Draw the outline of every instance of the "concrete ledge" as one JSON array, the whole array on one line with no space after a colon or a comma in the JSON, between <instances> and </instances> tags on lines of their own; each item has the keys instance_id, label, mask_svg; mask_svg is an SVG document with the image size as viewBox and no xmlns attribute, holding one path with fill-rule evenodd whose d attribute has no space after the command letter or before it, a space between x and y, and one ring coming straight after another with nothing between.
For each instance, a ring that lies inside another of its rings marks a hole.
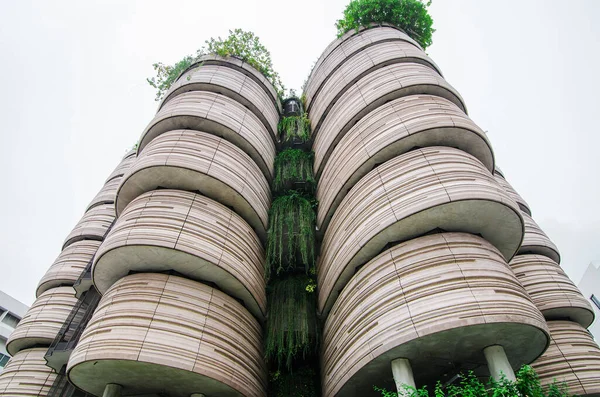
<instances>
[{"instance_id":1,"label":"concrete ledge","mask_svg":"<svg viewBox=\"0 0 600 397\"><path fill-rule=\"evenodd\" d=\"M531 216L531 212L530 208L528 204L516 191L506 180L501 172L497 168L494 172L494 176L499 184L505 189L509 196L515 200L519 206L521 210Z\"/></svg>"},{"instance_id":2,"label":"concrete ledge","mask_svg":"<svg viewBox=\"0 0 600 397\"><path fill-rule=\"evenodd\" d=\"M518 255L534 254L546 256L559 264L560 262L560 254L556 246L541 229L537 223L525 212L521 212L524 221L525 231L524 238L521 247L519 248Z\"/></svg>"},{"instance_id":3,"label":"concrete ledge","mask_svg":"<svg viewBox=\"0 0 600 397\"><path fill-rule=\"evenodd\" d=\"M47 367L44 358L47 348L33 348L31 349L23 350L13 356L0 374L0 395L5 396L47 396L54 381L57 376L50 367Z\"/></svg>"},{"instance_id":4,"label":"concrete ledge","mask_svg":"<svg viewBox=\"0 0 600 397\"><path fill-rule=\"evenodd\" d=\"M91 240L102 241L104 235L115 218L115 213L114 204L102 204L94 207L87 211L71 232L66 238L62 248L64 250L70 245L78 241L87 240Z\"/></svg>"}]
</instances>

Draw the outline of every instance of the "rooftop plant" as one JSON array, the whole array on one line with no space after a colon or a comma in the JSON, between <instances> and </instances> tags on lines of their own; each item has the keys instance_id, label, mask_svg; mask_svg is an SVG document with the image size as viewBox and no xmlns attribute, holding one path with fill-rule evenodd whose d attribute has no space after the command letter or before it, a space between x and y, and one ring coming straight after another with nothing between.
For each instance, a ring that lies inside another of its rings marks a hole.
<instances>
[{"instance_id":1,"label":"rooftop plant","mask_svg":"<svg viewBox=\"0 0 600 397\"><path fill-rule=\"evenodd\" d=\"M225 57L231 56L236 57L246 62L262 73L273 85L280 96L283 95L284 88L278 73L274 71L270 53L253 32L245 31L241 29L229 30L229 35L224 40L221 37L208 39L205 46L197 50L196 55L188 55L179 61L172 65L167 65L160 62L152 65L156 72L156 76L147 79L148 83L157 90L156 99L157 101L162 99L171 86L184 71L199 60L203 56L209 54L214 54Z\"/></svg>"},{"instance_id":2,"label":"rooftop plant","mask_svg":"<svg viewBox=\"0 0 600 397\"><path fill-rule=\"evenodd\" d=\"M432 43L432 35L435 30L432 27L433 21L427 10L431 3L431 0L425 3L419 0L352 0L345 9L343 18L337 21L336 26L338 30L338 37L353 29L357 30L362 26L366 26L372 23L378 24L387 23L398 27L405 31L408 35L420 44L424 50Z\"/></svg>"}]
</instances>

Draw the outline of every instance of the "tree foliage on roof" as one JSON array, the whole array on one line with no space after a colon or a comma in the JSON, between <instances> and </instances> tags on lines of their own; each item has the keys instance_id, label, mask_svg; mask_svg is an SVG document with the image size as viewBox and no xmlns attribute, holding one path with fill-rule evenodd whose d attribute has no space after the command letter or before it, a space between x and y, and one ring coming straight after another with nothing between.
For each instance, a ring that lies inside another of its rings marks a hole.
<instances>
[{"instance_id":1,"label":"tree foliage on roof","mask_svg":"<svg viewBox=\"0 0 600 397\"><path fill-rule=\"evenodd\" d=\"M353 29L357 30L362 26L367 26L372 23L379 24L387 23L398 27L405 31L408 35L420 44L424 50L432 43L432 35L435 30L432 27L433 21L427 10L431 3L431 0L426 3L418 0L352 0L345 9L343 18L337 21L336 26L338 30L338 37Z\"/></svg>"}]
</instances>

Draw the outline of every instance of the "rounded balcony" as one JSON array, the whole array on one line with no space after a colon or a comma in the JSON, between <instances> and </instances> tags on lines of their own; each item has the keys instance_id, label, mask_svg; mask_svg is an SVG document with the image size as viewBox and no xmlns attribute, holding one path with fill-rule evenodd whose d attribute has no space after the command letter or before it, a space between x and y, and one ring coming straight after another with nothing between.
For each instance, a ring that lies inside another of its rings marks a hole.
<instances>
[{"instance_id":1,"label":"rounded balcony","mask_svg":"<svg viewBox=\"0 0 600 397\"><path fill-rule=\"evenodd\" d=\"M88 240L83 240L72 244L62 251L39 282L36 292L36 298L46 291L52 288L63 286L72 286L82 273L87 265L94 255L101 243L100 241Z\"/></svg>"},{"instance_id":2,"label":"rounded balcony","mask_svg":"<svg viewBox=\"0 0 600 397\"><path fill-rule=\"evenodd\" d=\"M588 331L579 324L568 321L548 321L551 338L550 346L542 356L532 365L536 371L542 385L551 385L555 380L559 383L565 383L568 388L569 395L592 397L600 397L600 353L600 349Z\"/></svg>"},{"instance_id":3,"label":"rounded balcony","mask_svg":"<svg viewBox=\"0 0 600 397\"><path fill-rule=\"evenodd\" d=\"M113 171L106 180L105 183L109 182L112 179L123 176L131 166L135 160L136 156L137 149L133 149L127 153L117 167Z\"/></svg>"},{"instance_id":4,"label":"rounded balcony","mask_svg":"<svg viewBox=\"0 0 600 397\"><path fill-rule=\"evenodd\" d=\"M525 229L524 239L517 255L536 254L545 256L560 264L560 254L556 246L541 229L537 223L525 212L521 212L524 221Z\"/></svg>"},{"instance_id":5,"label":"rounded balcony","mask_svg":"<svg viewBox=\"0 0 600 397\"><path fill-rule=\"evenodd\" d=\"M102 241L106 232L115 218L115 213L114 204L102 204L92 208L86 212L74 228L66 238L62 248L63 250L75 242L85 240L91 240Z\"/></svg>"},{"instance_id":6,"label":"rounded balcony","mask_svg":"<svg viewBox=\"0 0 600 397\"><path fill-rule=\"evenodd\" d=\"M416 147L445 146L458 148L470 154L483 163L490 172L494 169L494 156L489 142L484 132L453 103L443 98L426 95L416 95L396 99L377 108L364 117L348 131L333 151L321 174L317 188L316 196L319 201L317 223L320 235L324 233L330 220L340 203L347 193L359 180L376 166L383 163Z\"/></svg>"},{"instance_id":7,"label":"rounded balcony","mask_svg":"<svg viewBox=\"0 0 600 397\"><path fill-rule=\"evenodd\" d=\"M502 345L513 368L534 361L548 346L548 332L544 319L514 275L501 253L487 241L477 236L461 233L440 233L414 239L397 245L383 252L357 271L340 295L328 317L323 330L323 396L373 396L372 385L394 389L390 362L398 358L404 358L410 361L417 385L431 384L445 375L452 375L468 368L487 367L482 349L492 345Z\"/></svg>"},{"instance_id":8,"label":"rounded balcony","mask_svg":"<svg viewBox=\"0 0 600 397\"><path fill-rule=\"evenodd\" d=\"M102 188L90 203L86 209L88 211L93 208L105 204L114 204L117 190L121 182L122 176L120 176L110 180L104 184Z\"/></svg>"},{"instance_id":9,"label":"rounded balcony","mask_svg":"<svg viewBox=\"0 0 600 397\"><path fill-rule=\"evenodd\" d=\"M123 277L105 293L68 362L67 371L69 379L76 386L93 395L101 396L106 384L115 383L123 386L123 395L156 395L162 392L174 397L187 397L197 392L210 396L266 396L267 373L262 351L261 325L233 298L209 286L185 278L163 274L141 273Z\"/></svg>"},{"instance_id":10,"label":"rounded balcony","mask_svg":"<svg viewBox=\"0 0 600 397\"><path fill-rule=\"evenodd\" d=\"M306 105L311 106L313 98L321 89L323 84L331 74L336 70L352 56L357 54L366 48L380 43L391 42L404 42L409 43L418 50L422 50L419 44L395 26L390 26L373 25L366 27L361 27L358 32L356 30L352 30L330 43L315 64L308 79L304 92L306 99Z\"/></svg>"},{"instance_id":11,"label":"rounded balcony","mask_svg":"<svg viewBox=\"0 0 600 397\"><path fill-rule=\"evenodd\" d=\"M255 115L252 111L233 99L216 93L204 91L193 91L180 94L168 102L159 110L142 135L138 148L138 156L142 153L146 146L154 139L165 132L180 129L188 129L206 132L222 138L237 146L249 155L259 167L267 179L271 180L273 173L273 166L275 155L275 138Z\"/></svg>"},{"instance_id":12,"label":"rounded balcony","mask_svg":"<svg viewBox=\"0 0 600 397\"><path fill-rule=\"evenodd\" d=\"M361 79L388 65L406 63L417 63L432 69L441 78L441 74L437 66L424 52L408 42L395 40L374 43L351 56L342 57L343 63L339 64L327 77L313 97L308 108L313 125L319 126L323 118L347 90L354 84Z\"/></svg>"},{"instance_id":13,"label":"rounded balcony","mask_svg":"<svg viewBox=\"0 0 600 397\"><path fill-rule=\"evenodd\" d=\"M117 194L116 207L117 214L121 214L126 206L139 195L159 188L176 189L198 192L232 209L252 226L262 241L266 241L266 231L268 224L268 212L271 202L270 186L265 177L254 161L240 149L226 140L204 132L189 130L177 130L163 133L148 144L124 177Z\"/></svg>"},{"instance_id":14,"label":"rounded balcony","mask_svg":"<svg viewBox=\"0 0 600 397\"><path fill-rule=\"evenodd\" d=\"M193 91L205 91L214 92L228 97L240 103L252 111L261 121L266 128L275 136L277 132L277 124L279 120L279 112L273 98L263 85L254 75L228 62L226 58L220 58L224 61L220 64L196 64L194 68L188 70L181 75L179 79L172 84L161 103L160 108L181 93Z\"/></svg>"},{"instance_id":15,"label":"rounded balcony","mask_svg":"<svg viewBox=\"0 0 600 397\"><path fill-rule=\"evenodd\" d=\"M75 290L71 287L58 287L47 290L39 296L21 320L7 341L7 351L13 356L18 352L24 349L40 346L49 346L55 338L71 311L78 301L75 295Z\"/></svg>"},{"instance_id":16,"label":"rounded balcony","mask_svg":"<svg viewBox=\"0 0 600 397\"><path fill-rule=\"evenodd\" d=\"M0 373L0 395L5 396L48 396L57 375L50 367L46 366L46 362L44 358L47 348L33 348L31 349L23 350L13 356Z\"/></svg>"},{"instance_id":17,"label":"rounded balcony","mask_svg":"<svg viewBox=\"0 0 600 397\"><path fill-rule=\"evenodd\" d=\"M429 67L415 63L403 63L389 65L376 70L355 83L345 91L322 119L320 124L313 123L314 127L313 132L313 149L315 153L315 174L320 174L331 153L339 142L356 123L369 113L388 102L398 98L414 95L431 95L444 98L454 103L461 110L465 113L465 108L458 92L447 83L439 74ZM311 120L315 119L311 110L309 114Z\"/></svg>"},{"instance_id":18,"label":"rounded balcony","mask_svg":"<svg viewBox=\"0 0 600 397\"><path fill-rule=\"evenodd\" d=\"M414 238L436 230L473 233L480 235L499 249L506 260L510 260L520 246L523 235L523 222L516 203L500 188L490 173L478 159L458 149L442 147L429 147L408 152L377 167L362 178L349 192L338 207L324 236L317 268L319 290L318 301L319 312L326 315L339 293L358 267L375 257L386 245Z\"/></svg>"},{"instance_id":19,"label":"rounded balcony","mask_svg":"<svg viewBox=\"0 0 600 397\"><path fill-rule=\"evenodd\" d=\"M516 191L506 180L501 172L498 172L498 168L494 172L494 176L499 184L505 189L508 194L519 206L522 211L531 216L531 212L530 208L528 204Z\"/></svg>"},{"instance_id":20,"label":"rounded balcony","mask_svg":"<svg viewBox=\"0 0 600 397\"><path fill-rule=\"evenodd\" d=\"M558 264L549 258L539 255L518 255L509 263L517 277L536 305L548 320L562 320L567 319L574 321L586 328L594 321L594 313L590 304Z\"/></svg>"},{"instance_id":21,"label":"rounded balcony","mask_svg":"<svg viewBox=\"0 0 600 397\"><path fill-rule=\"evenodd\" d=\"M193 280L212 282L226 293L244 302L245 307L258 318L262 320L266 311L266 299L264 275L264 251L259 239L249 225L237 214L221 204L201 195L183 191L165 189L144 193L135 199L124 209L95 256L92 268L92 280L99 292L103 294L117 281L132 272L159 272L174 271Z\"/></svg>"}]
</instances>

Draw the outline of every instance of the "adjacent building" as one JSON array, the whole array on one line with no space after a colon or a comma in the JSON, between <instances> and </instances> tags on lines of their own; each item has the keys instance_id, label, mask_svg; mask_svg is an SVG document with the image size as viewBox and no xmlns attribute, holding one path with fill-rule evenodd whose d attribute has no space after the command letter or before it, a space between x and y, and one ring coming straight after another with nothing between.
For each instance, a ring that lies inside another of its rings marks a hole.
<instances>
[{"instance_id":1,"label":"adjacent building","mask_svg":"<svg viewBox=\"0 0 600 397\"><path fill-rule=\"evenodd\" d=\"M594 261L589 264L578 285L585 298L589 299L596 316L595 320L589 328L588 328L594 337L596 341L600 340L600 261Z\"/></svg>"},{"instance_id":2,"label":"adjacent building","mask_svg":"<svg viewBox=\"0 0 600 397\"><path fill-rule=\"evenodd\" d=\"M13 298L9 295L1 291L0 292L0 372L2 372L5 366L10 359L10 355L6 349L6 341L24 316L28 309L28 306Z\"/></svg>"}]
</instances>

